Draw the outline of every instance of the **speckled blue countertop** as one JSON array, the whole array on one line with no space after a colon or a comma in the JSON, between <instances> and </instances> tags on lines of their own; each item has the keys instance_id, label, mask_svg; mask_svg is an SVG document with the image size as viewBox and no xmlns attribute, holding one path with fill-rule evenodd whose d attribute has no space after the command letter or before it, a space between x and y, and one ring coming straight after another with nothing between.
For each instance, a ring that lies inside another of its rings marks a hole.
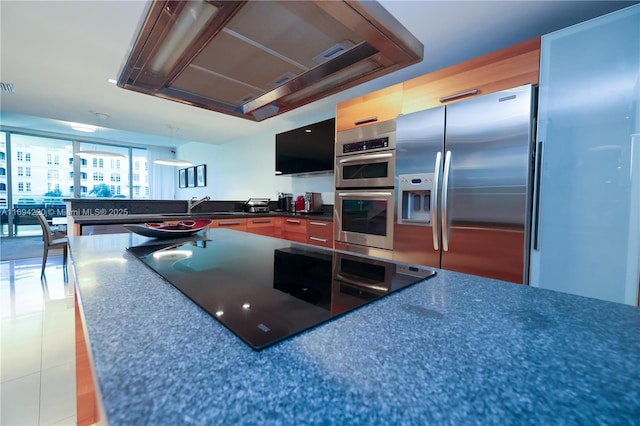
<instances>
[{"instance_id":1,"label":"speckled blue countertop","mask_svg":"<svg viewBox=\"0 0 640 426\"><path fill-rule=\"evenodd\" d=\"M633 307L440 270L437 276L257 353L124 249L149 240L134 234L70 237L71 254L82 312L102 403L109 425L153 424L158 425L197 424L368 424L640 424L640 309ZM236 231L211 229L207 237Z\"/></svg>"}]
</instances>

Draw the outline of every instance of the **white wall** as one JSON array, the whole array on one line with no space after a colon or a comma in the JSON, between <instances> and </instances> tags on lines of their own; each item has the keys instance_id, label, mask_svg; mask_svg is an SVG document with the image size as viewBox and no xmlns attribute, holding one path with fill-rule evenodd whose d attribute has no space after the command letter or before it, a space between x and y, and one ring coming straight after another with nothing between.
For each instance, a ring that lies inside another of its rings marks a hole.
<instances>
[{"instance_id":1,"label":"white wall","mask_svg":"<svg viewBox=\"0 0 640 426\"><path fill-rule=\"evenodd\" d=\"M267 134L256 138L251 138L222 145L211 145L193 142L177 148L177 158L191 161L194 165L207 164L207 187L195 188L177 189L176 199L186 199L208 195L215 200L243 200L253 197L262 197L277 200L278 192L288 192L299 195L309 191L322 193L323 204L333 204L334 179L333 174L305 176L275 176L275 134Z\"/></svg>"}]
</instances>

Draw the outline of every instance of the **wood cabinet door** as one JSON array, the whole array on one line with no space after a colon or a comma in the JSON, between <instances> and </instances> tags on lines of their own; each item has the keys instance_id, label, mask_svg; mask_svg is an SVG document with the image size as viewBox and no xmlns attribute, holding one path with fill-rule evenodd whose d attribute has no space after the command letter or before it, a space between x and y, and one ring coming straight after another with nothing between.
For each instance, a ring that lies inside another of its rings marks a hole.
<instances>
[{"instance_id":1,"label":"wood cabinet door","mask_svg":"<svg viewBox=\"0 0 640 426\"><path fill-rule=\"evenodd\" d=\"M280 237L281 235L280 225L281 219L280 217L262 217L260 218L253 218L247 219L247 232L268 236L275 237Z\"/></svg>"},{"instance_id":2,"label":"wood cabinet door","mask_svg":"<svg viewBox=\"0 0 640 426\"><path fill-rule=\"evenodd\" d=\"M394 119L400 114L402 108L403 88L403 84L400 83L341 103L336 106L336 131L342 131L373 123Z\"/></svg>"},{"instance_id":3,"label":"wood cabinet door","mask_svg":"<svg viewBox=\"0 0 640 426\"><path fill-rule=\"evenodd\" d=\"M221 219L215 220L211 227L226 228L242 231L247 231L247 219L229 218L231 219Z\"/></svg>"},{"instance_id":4,"label":"wood cabinet door","mask_svg":"<svg viewBox=\"0 0 640 426\"><path fill-rule=\"evenodd\" d=\"M282 231L283 233L282 238L293 241L307 243L307 219L289 218L284 218L283 221Z\"/></svg>"},{"instance_id":5,"label":"wood cabinet door","mask_svg":"<svg viewBox=\"0 0 640 426\"><path fill-rule=\"evenodd\" d=\"M464 62L406 81L403 85L402 103L401 114L407 114L475 96L491 93L527 84L538 85L540 64L540 37Z\"/></svg>"},{"instance_id":6,"label":"wood cabinet door","mask_svg":"<svg viewBox=\"0 0 640 426\"><path fill-rule=\"evenodd\" d=\"M330 248L333 248L333 222L309 219L307 223L307 243Z\"/></svg>"}]
</instances>

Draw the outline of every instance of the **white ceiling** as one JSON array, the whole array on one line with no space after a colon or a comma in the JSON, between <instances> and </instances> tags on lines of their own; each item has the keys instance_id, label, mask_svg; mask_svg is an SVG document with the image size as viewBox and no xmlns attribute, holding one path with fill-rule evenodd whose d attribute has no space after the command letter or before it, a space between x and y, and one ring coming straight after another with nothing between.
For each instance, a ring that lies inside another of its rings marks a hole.
<instances>
[{"instance_id":1,"label":"white ceiling","mask_svg":"<svg viewBox=\"0 0 640 426\"><path fill-rule=\"evenodd\" d=\"M272 141L273 134L332 117L338 102L562 28L639 2L603 1L413 1L387 0L379 2L425 45L424 60L420 63L284 114L258 123L122 89L106 81L110 78L117 79L122 65L147 5L145 1L101 0L69 1L26 1L0 0L0 82L15 84L15 93L0 92L0 124L5 128L24 128L56 133L87 136L69 129L69 121L101 126L95 137L130 143L176 146L192 141L213 144L221 144L259 135L269 135L265 140ZM109 118L99 121L95 113L107 114Z\"/></svg>"}]
</instances>

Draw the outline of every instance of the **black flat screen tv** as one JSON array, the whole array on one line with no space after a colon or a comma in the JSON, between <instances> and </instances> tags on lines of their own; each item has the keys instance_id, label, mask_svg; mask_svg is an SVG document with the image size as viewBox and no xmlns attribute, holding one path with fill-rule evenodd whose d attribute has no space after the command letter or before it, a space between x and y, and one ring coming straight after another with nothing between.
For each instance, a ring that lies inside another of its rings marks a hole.
<instances>
[{"instance_id":1,"label":"black flat screen tv","mask_svg":"<svg viewBox=\"0 0 640 426\"><path fill-rule=\"evenodd\" d=\"M333 118L285 132L276 134L276 150L275 167L276 175L283 175L328 172L332 172L334 167L335 125L335 119Z\"/></svg>"}]
</instances>

